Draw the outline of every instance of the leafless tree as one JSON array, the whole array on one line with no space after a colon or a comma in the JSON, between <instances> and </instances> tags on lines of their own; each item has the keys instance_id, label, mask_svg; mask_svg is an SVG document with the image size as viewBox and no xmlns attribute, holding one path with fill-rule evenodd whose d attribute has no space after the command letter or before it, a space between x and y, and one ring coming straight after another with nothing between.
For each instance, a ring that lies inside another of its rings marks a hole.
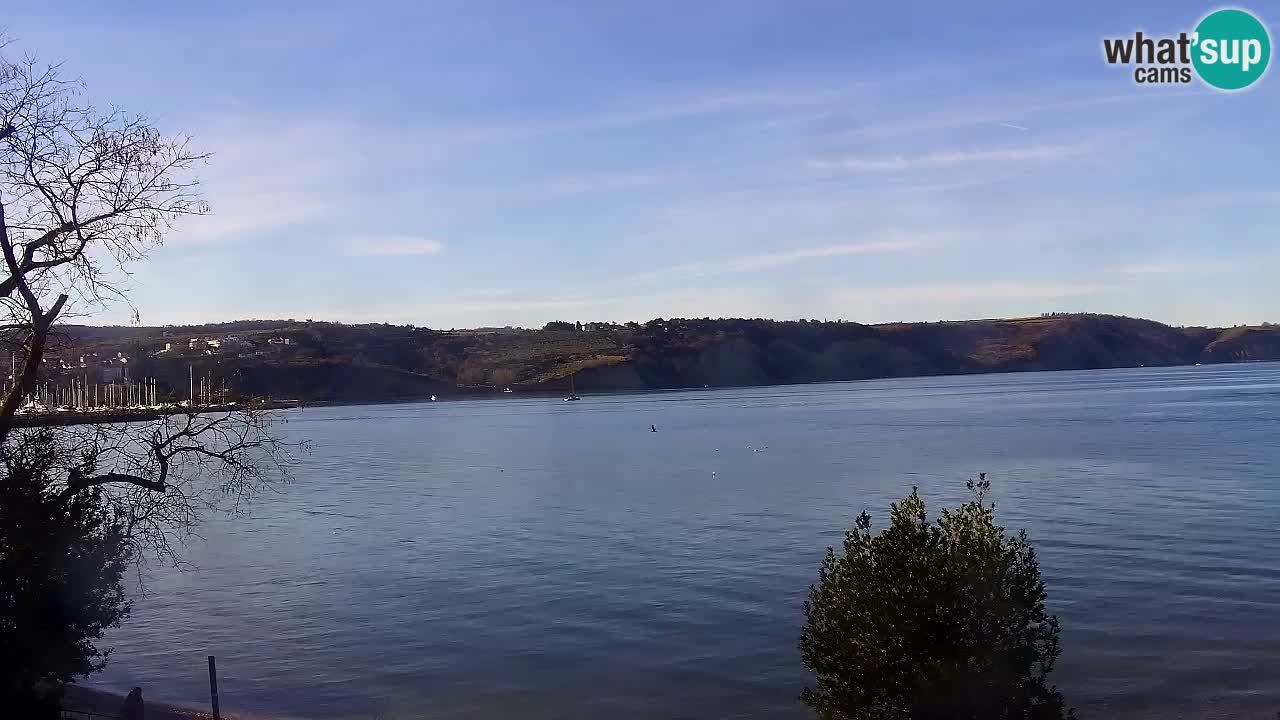
<instances>
[{"instance_id":1,"label":"leafless tree","mask_svg":"<svg viewBox=\"0 0 1280 720\"><path fill-rule=\"evenodd\" d=\"M131 266L159 244L176 219L209 211L198 195L194 168L208 159L184 137L164 135L144 117L114 107L101 111L87 102L81 83L66 78L60 69L29 57L9 61L0 42L0 254L0 335L22 358L9 389L0 402L0 451L39 439L56 445L63 478L59 496L68 499L91 488L109 488L105 495L127 519L136 550L152 550L163 558L177 561L175 541L187 537L210 511L238 510L244 500L284 479L294 449L272 433L272 413L250 407L212 414L182 414L147 423L29 429L14 426L16 414L37 383L45 355L58 323L72 313L87 315L109 302L127 302L122 282Z\"/></svg>"},{"instance_id":2,"label":"leafless tree","mask_svg":"<svg viewBox=\"0 0 1280 720\"><path fill-rule=\"evenodd\" d=\"M65 478L58 494L65 501L91 488L105 486L111 491L103 496L124 520L135 558L152 557L175 564L181 564L181 543L195 532L209 513L241 512L251 498L287 478L288 464L296 447L279 439L273 432L273 412L247 407L233 411L210 413L179 412L148 423L85 424L59 428L20 428L10 440L13 445L53 441L58 449L60 477Z\"/></svg>"}]
</instances>

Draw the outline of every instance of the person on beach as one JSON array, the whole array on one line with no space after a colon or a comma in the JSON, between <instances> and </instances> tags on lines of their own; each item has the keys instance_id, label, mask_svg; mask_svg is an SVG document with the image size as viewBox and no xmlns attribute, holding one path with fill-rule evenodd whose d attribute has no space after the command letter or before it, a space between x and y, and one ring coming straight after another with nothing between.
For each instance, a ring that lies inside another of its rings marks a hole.
<instances>
[{"instance_id":1,"label":"person on beach","mask_svg":"<svg viewBox=\"0 0 1280 720\"><path fill-rule=\"evenodd\" d=\"M140 687L134 687L127 696L123 704L121 712L121 720L144 720L144 702L142 696L142 691Z\"/></svg>"}]
</instances>

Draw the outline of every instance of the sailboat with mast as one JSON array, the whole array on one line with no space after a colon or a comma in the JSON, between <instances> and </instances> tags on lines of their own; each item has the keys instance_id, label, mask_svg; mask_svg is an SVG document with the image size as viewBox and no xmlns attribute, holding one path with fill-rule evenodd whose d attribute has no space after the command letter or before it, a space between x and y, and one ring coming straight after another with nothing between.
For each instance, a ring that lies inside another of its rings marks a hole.
<instances>
[{"instance_id":1,"label":"sailboat with mast","mask_svg":"<svg viewBox=\"0 0 1280 720\"><path fill-rule=\"evenodd\" d=\"M570 383L570 391L568 395L563 399L566 401L576 401L580 399L578 395L576 394L574 386L574 379L575 373L571 373L569 377Z\"/></svg>"}]
</instances>

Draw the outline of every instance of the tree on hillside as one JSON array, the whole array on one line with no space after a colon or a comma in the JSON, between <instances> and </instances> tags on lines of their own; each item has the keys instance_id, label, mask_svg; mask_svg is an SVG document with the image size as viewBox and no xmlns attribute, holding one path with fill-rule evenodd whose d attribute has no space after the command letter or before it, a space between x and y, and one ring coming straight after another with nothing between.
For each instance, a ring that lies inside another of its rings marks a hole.
<instances>
[{"instance_id":1,"label":"tree on hillside","mask_svg":"<svg viewBox=\"0 0 1280 720\"><path fill-rule=\"evenodd\" d=\"M1059 621L1045 609L1046 594L1035 553L1024 532L1009 537L995 522L993 505L985 501L991 485L983 475L968 484L972 500L930 522L917 490L892 507L890 528L872 535L870 517L864 512L846 534L842 554L829 548L804 608L806 620L799 643L805 667L815 675L815 687L804 689L800 698L825 720L1059 719L1075 716L1048 677L1059 654Z\"/></svg>"},{"instance_id":2,"label":"tree on hillside","mask_svg":"<svg viewBox=\"0 0 1280 720\"><path fill-rule=\"evenodd\" d=\"M44 428L21 428L15 419L38 383L52 336L69 316L89 316L106 303L127 301L119 279L161 241L175 219L205 213L191 170L207 156L191 148L186 138L164 135L144 118L114 108L101 112L85 101L81 85L33 59L7 60L0 42L0 313L0 334L17 355L16 374L0 403L0 511L5 519L0 544L0 637L5 651L0 707L29 707L41 693L101 667L107 652L95 646L103 631L124 616L127 606L121 583L124 566L148 556L178 563L180 544L210 512L234 512L263 488L283 479L291 449L272 434L270 415L253 409L207 415L178 415L152 423Z\"/></svg>"},{"instance_id":3,"label":"tree on hillside","mask_svg":"<svg viewBox=\"0 0 1280 720\"><path fill-rule=\"evenodd\" d=\"M543 330L546 331L574 331L575 327L574 323L566 321L550 321L544 325Z\"/></svg>"}]
</instances>

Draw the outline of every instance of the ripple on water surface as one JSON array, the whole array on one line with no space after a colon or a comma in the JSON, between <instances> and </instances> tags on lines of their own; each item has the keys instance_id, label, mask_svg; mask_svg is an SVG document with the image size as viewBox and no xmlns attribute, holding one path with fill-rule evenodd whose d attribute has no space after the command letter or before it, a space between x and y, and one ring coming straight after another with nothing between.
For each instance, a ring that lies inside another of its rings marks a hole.
<instances>
[{"instance_id":1,"label":"ripple on water surface","mask_svg":"<svg viewBox=\"0 0 1280 720\"><path fill-rule=\"evenodd\" d=\"M1280 505L1280 366L1260 365L908 379L793 387L586 397L578 403L520 399L305 410L285 430L315 443L296 484L258 504L256 518L212 524L188 553L198 570L156 574L127 624L111 637L118 650L96 683L118 689L141 683L150 699L200 703L207 697L204 655L218 654L223 708L235 711L324 718L381 712L388 717L476 718L809 717L795 697L806 680L795 647L804 595L824 550L863 508L883 527L886 506L917 484L934 507L964 499L963 479L982 470L991 474L1003 523L1028 529L1040 553L1053 610L1062 616L1064 654L1055 678L1085 717L1273 717L1280 704L1280 537L1273 510Z\"/></svg>"}]
</instances>

